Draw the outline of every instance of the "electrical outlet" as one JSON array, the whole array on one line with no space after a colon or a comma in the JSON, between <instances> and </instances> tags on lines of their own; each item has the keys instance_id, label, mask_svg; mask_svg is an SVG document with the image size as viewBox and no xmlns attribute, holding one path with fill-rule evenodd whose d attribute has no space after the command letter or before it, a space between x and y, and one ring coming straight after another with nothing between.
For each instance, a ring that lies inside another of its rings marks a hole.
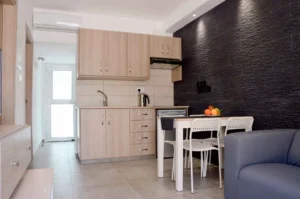
<instances>
[{"instance_id":1,"label":"electrical outlet","mask_svg":"<svg viewBox=\"0 0 300 199\"><path fill-rule=\"evenodd\" d=\"M143 93L145 92L144 87L141 87L137 88L137 93L139 90L140 88L140 92Z\"/></svg>"}]
</instances>

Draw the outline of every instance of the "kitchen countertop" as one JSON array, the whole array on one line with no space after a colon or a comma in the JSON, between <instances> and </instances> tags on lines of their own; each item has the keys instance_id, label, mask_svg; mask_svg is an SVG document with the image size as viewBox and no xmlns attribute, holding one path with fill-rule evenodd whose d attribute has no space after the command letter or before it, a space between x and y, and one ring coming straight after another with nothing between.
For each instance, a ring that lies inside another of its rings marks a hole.
<instances>
[{"instance_id":1,"label":"kitchen countertop","mask_svg":"<svg viewBox=\"0 0 300 199\"><path fill-rule=\"evenodd\" d=\"M26 127L28 127L28 125L0 125L0 139L1 139L9 135L22 129Z\"/></svg>"},{"instance_id":2,"label":"kitchen countertop","mask_svg":"<svg viewBox=\"0 0 300 199\"><path fill-rule=\"evenodd\" d=\"M100 107L94 106L78 106L75 108L80 109L186 109L190 107L188 106L155 106L139 107L125 106L113 107L107 106L109 107L98 106Z\"/></svg>"}]
</instances>

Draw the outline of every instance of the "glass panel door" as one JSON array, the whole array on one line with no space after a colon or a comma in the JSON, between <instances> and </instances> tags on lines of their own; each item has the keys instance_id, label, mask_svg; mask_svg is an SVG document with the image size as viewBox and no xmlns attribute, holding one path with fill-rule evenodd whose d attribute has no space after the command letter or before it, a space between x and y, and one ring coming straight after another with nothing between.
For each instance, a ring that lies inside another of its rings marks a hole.
<instances>
[{"instance_id":1,"label":"glass panel door","mask_svg":"<svg viewBox=\"0 0 300 199\"><path fill-rule=\"evenodd\" d=\"M49 73L45 77L49 79L48 83L49 97L47 107L48 116L47 141L63 141L70 140L74 139L75 135L75 94L74 90L75 86L75 65L55 65L48 68L46 73Z\"/></svg>"}]
</instances>

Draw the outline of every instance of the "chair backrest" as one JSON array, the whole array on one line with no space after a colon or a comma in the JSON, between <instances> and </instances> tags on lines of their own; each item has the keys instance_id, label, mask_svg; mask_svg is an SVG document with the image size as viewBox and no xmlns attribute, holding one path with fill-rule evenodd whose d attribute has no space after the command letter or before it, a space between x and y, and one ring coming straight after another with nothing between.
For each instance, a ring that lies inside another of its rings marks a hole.
<instances>
[{"instance_id":1,"label":"chair backrest","mask_svg":"<svg viewBox=\"0 0 300 199\"><path fill-rule=\"evenodd\" d=\"M219 132L221 127L221 122L220 118L205 118L201 119L195 119L192 121L191 128L191 134L194 132L200 132L215 131ZM191 137L191 135L189 136Z\"/></svg>"},{"instance_id":2,"label":"chair backrest","mask_svg":"<svg viewBox=\"0 0 300 199\"><path fill-rule=\"evenodd\" d=\"M244 129L246 131L252 131L253 121L254 123L254 118L252 117L233 117L228 119L225 132L225 137L227 134L228 130L240 130Z\"/></svg>"}]
</instances>

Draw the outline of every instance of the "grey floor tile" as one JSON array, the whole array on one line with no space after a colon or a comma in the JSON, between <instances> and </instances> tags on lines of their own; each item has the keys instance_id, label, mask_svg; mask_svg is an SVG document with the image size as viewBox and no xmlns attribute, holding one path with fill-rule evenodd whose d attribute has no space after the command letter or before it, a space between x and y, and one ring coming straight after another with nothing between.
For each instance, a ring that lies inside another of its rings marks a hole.
<instances>
[{"instance_id":1,"label":"grey floor tile","mask_svg":"<svg viewBox=\"0 0 300 199\"><path fill-rule=\"evenodd\" d=\"M130 186L126 183L119 183L117 184L108 185L100 186L92 186L83 188L79 188L75 190L74 191L74 198L77 199L121 199L119 198L126 199L140 199Z\"/></svg>"},{"instance_id":2,"label":"grey floor tile","mask_svg":"<svg viewBox=\"0 0 300 199\"><path fill-rule=\"evenodd\" d=\"M96 171L96 172L92 170L93 171L86 171L83 173L81 173L71 174L72 183L74 187L78 187L97 186L111 184L124 182L123 178L121 176L118 172L113 169L108 169L108 170L100 172Z\"/></svg>"},{"instance_id":3,"label":"grey floor tile","mask_svg":"<svg viewBox=\"0 0 300 199\"><path fill-rule=\"evenodd\" d=\"M188 199L224 199L223 189L219 189L219 184L218 167L209 166L207 178L200 178L200 170L199 165L200 161L194 160L194 166L195 194L190 194L190 169L184 169L184 192L177 192L175 189L175 182L171 181L172 164L174 160L170 159L164 160L164 178L156 178L157 170L156 159L120 162L96 164L82 165L79 162L76 155L76 144L73 142L66 142L62 143L47 143L41 148L37 152L33 161L29 167L33 169L38 168L54 168L54 199L100 199L104 198L115 199L119 198L126 199L153 199L157 198Z\"/></svg>"}]
</instances>

